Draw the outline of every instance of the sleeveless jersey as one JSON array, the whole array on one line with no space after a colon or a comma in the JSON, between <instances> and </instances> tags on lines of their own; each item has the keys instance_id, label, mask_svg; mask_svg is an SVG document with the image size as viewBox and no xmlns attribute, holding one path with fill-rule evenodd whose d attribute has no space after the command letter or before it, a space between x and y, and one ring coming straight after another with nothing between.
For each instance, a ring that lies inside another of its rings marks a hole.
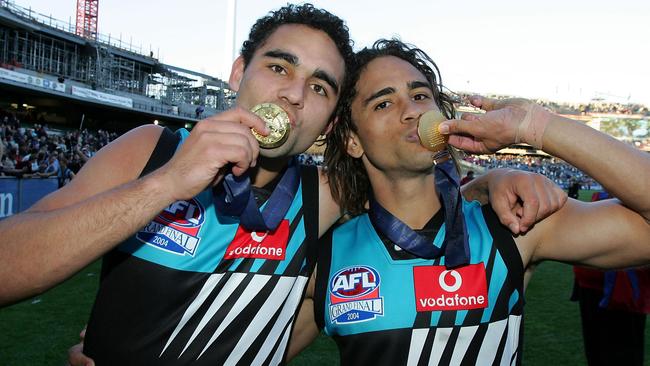
<instances>
[{"instance_id":1,"label":"sleeveless jersey","mask_svg":"<svg viewBox=\"0 0 650 366\"><path fill-rule=\"evenodd\" d=\"M314 268L318 230L318 181L316 168L300 166L300 184L293 201L280 226L273 232L247 232L239 227L239 218L222 215L216 211L211 190L206 190L190 200L174 202L137 233L104 257L100 286L88 325L84 352L99 365L273 365L283 364L290 334L309 278ZM173 153L175 145L170 150L161 147L172 133L166 130L160 140L146 170L152 170L163 164ZM187 131L181 130L181 141L187 137ZM166 152L168 157L161 159L156 155ZM162 160L152 165L152 160Z\"/></svg>"},{"instance_id":2,"label":"sleeveless jersey","mask_svg":"<svg viewBox=\"0 0 650 366\"><path fill-rule=\"evenodd\" d=\"M468 231L471 258L469 265L446 270L444 256L433 260L418 258L395 249L388 239L383 240L365 213L328 232L321 240L314 309L317 324L336 341L343 365L511 365L520 363L522 347L523 313L523 263L510 233L499 222L491 207L463 201L463 210ZM444 221L441 210L432 221L439 217L439 230L435 236L434 245L441 247L444 237Z\"/></svg>"}]
</instances>

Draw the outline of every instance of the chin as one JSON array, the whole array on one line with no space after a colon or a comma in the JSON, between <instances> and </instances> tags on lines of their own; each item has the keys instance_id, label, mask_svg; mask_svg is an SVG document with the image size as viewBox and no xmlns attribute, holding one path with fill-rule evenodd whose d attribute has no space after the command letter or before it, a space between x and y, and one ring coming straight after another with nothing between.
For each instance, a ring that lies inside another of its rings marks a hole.
<instances>
[{"instance_id":1,"label":"chin","mask_svg":"<svg viewBox=\"0 0 650 366\"><path fill-rule=\"evenodd\" d=\"M290 149L284 145L278 147L269 149L261 148L260 149L260 156L266 158L277 158L281 157L290 156Z\"/></svg>"},{"instance_id":2,"label":"chin","mask_svg":"<svg viewBox=\"0 0 650 366\"><path fill-rule=\"evenodd\" d=\"M430 153L420 155L416 158L418 159L413 159L412 163L415 170L422 171L422 172L434 170L433 169L435 166L433 159L433 155L429 152Z\"/></svg>"}]
</instances>

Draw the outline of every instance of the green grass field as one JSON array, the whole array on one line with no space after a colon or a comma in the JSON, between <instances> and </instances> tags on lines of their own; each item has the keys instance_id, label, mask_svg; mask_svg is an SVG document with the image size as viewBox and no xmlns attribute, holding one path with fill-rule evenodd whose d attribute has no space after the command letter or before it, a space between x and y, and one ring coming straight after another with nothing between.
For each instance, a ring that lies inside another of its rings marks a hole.
<instances>
[{"instance_id":1,"label":"green grass field","mask_svg":"<svg viewBox=\"0 0 650 366\"><path fill-rule=\"evenodd\" d=\"M48 365L61 366L66 358L67 349L78 340L78 333L86 322L96 290L100 265L96 262L83 270L71 279L42 295L11 306L0 309L0 366ZM529 285L526 295L524 365L585 365L577 304L569 301L573 278L570 266L557 263L544 263L538 268ZM311 347L290 364L294 366L305 365L334 365L339 364L335 344L322 335ZM588 200L592 193L583 191L583 196ZM646 345L646 355L650 351Z\"/></svg>"}]
</instances>

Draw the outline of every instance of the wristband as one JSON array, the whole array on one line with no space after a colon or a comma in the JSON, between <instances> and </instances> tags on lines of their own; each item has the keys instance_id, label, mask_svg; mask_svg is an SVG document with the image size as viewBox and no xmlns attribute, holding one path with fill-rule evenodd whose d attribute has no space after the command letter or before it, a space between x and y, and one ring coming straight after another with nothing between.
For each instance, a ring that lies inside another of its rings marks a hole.
<instances>
[{"instance_id":1,"label":"wristband","mask_svg":"<svg viewBox=\"0 0 650 366\"><path fill-rule=\"evenodd\" d=\"M523 120L519 124L516 131L515 144L520 143L522 140L537 149L542 150L543 144L543 136L549 120L549 113L542 107L534 103L529 103L526 114Z\"/></svg>"}]
</instances>

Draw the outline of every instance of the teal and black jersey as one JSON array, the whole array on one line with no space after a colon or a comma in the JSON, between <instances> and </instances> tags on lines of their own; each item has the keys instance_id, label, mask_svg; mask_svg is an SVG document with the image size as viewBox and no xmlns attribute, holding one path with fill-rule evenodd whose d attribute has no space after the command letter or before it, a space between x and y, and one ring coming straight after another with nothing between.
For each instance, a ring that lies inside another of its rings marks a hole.
<instances>
[{"instance_id":1,"label":"teal and black jersey","mask_svg":"<svg viewBox=\"0 0 650 366\"><path fill-rule=\"evenodd\" d=\"M206 190L190 200L174 202L149 223L104 258L100 287L88 326L84 351L100 365L275 365L284 363L290 333L309 278L314 269L318 231L318 177L315 167L300 167L300 184L293 201L278 228L272 232L249 232L240 227L239 218L223 215L215 209L212 190ZM173 138L174 134L166 132L156 147L157 152L165 139ZM173 144L168 156L172 155L177 144ZM188 133L181 133L182 141Z\"/></svg>"},{"instance_id":2,"label":"teal and black jersey","mask_svg":"<svg viewBox=\"0 0 650 366\"><path fill-rule=\"evenodd\" d=\"M377 231L367 214L361 215L330 231L321 240L316 282L315 315L318 325L337 342L342 365L504 365L519 364L521 359L523 319L523 263L509 231L501 225L490 206L481 206L476 202L463 202L463 211L469 235L470 253L470 264L447 270L444 256L433 260L421 259L404 252ZM420 232L433 238L434 245L442 246L445 232L443 214L441 209Z\"/></svg>"}]
</instances>

